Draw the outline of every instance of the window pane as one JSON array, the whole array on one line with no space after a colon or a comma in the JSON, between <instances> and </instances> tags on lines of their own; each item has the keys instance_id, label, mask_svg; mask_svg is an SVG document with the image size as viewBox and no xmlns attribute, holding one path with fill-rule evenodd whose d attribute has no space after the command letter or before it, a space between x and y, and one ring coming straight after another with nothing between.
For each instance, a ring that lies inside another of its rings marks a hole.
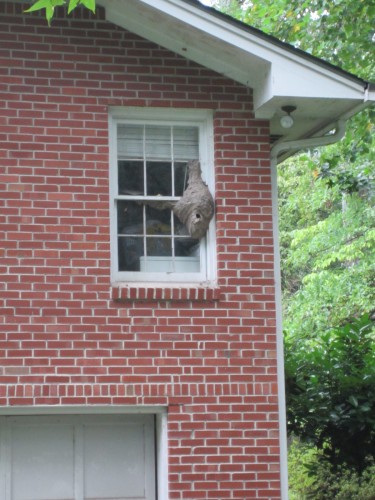
<instances>
[{"instance_id":1,"label":"window pane","mask_svg":"<svg viewBox=\"0 0 375 500\"><path fill-rule=\"evenodd\" d=\"M118 240L119 270L134 271L139 270L139 257L144 254L143 245L143 234L144 230L143 217L143 205L132 201L117 201L118 227Z\"/></svg>"},{"instance_id":2,"label":"window pane","mask_svg":"<svg viewBox=\"0 0 375 500\"><path fill-rule=\"evenodd\" d=\"M199 150L198 127L173 127L173 141L174 159L178 160L182 159L191 160L199 159Z\"/></svg>"},{"instance_id":3,"label":"window pane","mask_svg":"<svg viewBox=\"0 0 375 500\"><path fill-rule=\"evenodd\" d=\"M171 209L159 210L153 207L147 206L146 209L146 231L147 235L171 235ZM148 203L159 203L157 202L152 202L152 201Z\"/></svg>"},{"instance_id":4,"label":"window pane","mask_svg":"<svg viewBox=\"0 0 375 500\"><path fill-rule=\"evenodd\" d=\"M200 272L200 264L199 257L193 256L174 257L168 256L148 256L140 258L140 270L144 272L162 273L193 273Z\"/></svg>"},{"instance_id":5,"label":"window pane","mask_svg":"<svg viewBox=\"0 0 375 500\"><path fill-rule=\"evenodd\" d=\"M118 145L117 145L119 157L134 158L142 159L144 155L143 148L143 133L144 127L137 125L123 125L118 125L117 134L118 132Z\"/></svg>"},{"instance_id":6,"label":"window pane","mask_svg":"<svg viewBox=\"0 0 375 500\"><path fill-rule=\"evenodd\" d=\"M141 203L134 201L117 201L117 216L118 234L143 234L143 206Z\"/></svg>"},{"instance_id":7,"label":"window pane","mask_svg":"<svg viewBox=\"0 0 375 500\"><path fill-rule=\"evenodd\" d=\"M144 195L144 166L142 161L118 161L118 193L124 195Z\"/></svg>"},{"instance_id":8,"label":"window pane","mask_svg":"<svg viewBox=\"0 0 375 500\"><path fill-rule=\"evenodd\" d=\"M147 196L172 196L172 168L170 162L146 162L147 188Z\"/></svg>"},{"instance_id":9,"label":"window pane","mask_svg":"<svg viewBox=\"0 0 375 500\"><path fill-rule=\"evenodd\" d=\"M171 159L171 127L167 126L146 126L145 130L146 150L146 158L151 159Z\"/></svg>"},{"instance_id":10,"label":"window pane","mask_svg":"<svg viewBox=\"0 0 375 500\"><path fill-rule=\"evenodd\" d=\"M174 190L175 188L174 196L182 196L184 191L187 187L188 175L188 169L187 162L176 162L174 165Z\"/></svg>"},{"instance_id":11,"label":"window pane","mask_svg":"<svg viewBox=\"0 0 375 500\"><path fill-rule=\"evenodd\" d=\"M138 237L118 236L118 261L119 271L140 271L140 257L144 254L143 245L144 237Z\"/></svg>"},{"instance_id":12,"label":"window pane","mask_svg":"<svg viewBox=\"0 0 375 500\"><path fill-rule=\"evenodd\" d=\"M199 258L199 239L187 238L176 238L175 243L175 255L181 257L186 256Z\"/></svg>"},{"instance_id":13,"label":"window pane","mask_svg":"<svg viewBox=\"0 0 375 500\"><path fill-rule=\"evenodd\" d=\"M171 259L168 258L171 257L172 253L172 242L171 238L159 237L151 237L147 239L147 257L154 256L163 256L168 257L167 261Z\"/></svg>"}]
</instances>

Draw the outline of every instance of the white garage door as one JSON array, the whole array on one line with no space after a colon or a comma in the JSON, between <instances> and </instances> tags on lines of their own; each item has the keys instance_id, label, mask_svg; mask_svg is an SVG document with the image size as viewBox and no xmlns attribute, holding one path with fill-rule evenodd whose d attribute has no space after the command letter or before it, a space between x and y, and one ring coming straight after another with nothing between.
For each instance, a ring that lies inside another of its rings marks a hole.
<instances>
[{"instance_id":1,"label":"white garage door","mask_svg":"<svg viewBox=\"0 0 375 500\"><path fill-rule=\"evenodd\" d=\"M7 500L155 500L155 466L154 415L100 416L66 416L40 416L0 417L1 444L0 463L0 499Z\"/></svg>"}]
</instances>

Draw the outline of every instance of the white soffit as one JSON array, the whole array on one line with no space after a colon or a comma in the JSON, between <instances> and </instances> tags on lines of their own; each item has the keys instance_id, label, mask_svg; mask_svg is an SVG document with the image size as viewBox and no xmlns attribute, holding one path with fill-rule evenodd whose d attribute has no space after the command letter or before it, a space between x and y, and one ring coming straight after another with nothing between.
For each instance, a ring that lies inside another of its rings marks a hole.
<instances>
[{"instance_id":1,"label":"white soffit","mask_svg":"<svg viewBox=\"0 0 375 500\"><path fill-rule=\"evenodd\" d=\"M287 132L279 127L282 106L289 105L297 106L297 112L293 115L297 126L288 132L288 138L304 137L312 135L334 123L337 119L355 114L361 106L365 107L365 90L366 82L309 56L275 41L271 38L244 27L197 3L181 0L97 0L105 8L107 20L199 64L215 71L253 89L254 93L254 110L257 117L271 120L271 133L279 136Z\"/></svg>"}]
</instances>

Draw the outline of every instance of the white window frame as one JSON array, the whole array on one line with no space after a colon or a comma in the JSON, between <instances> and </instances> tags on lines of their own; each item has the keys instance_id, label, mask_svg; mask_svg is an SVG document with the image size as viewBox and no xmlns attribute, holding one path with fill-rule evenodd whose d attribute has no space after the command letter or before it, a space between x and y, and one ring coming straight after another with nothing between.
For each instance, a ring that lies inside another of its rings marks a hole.
<instances>
[{"instance_id":1,"label":"white window frame","mask_svg":"<svg viewBox=\"0 0 375 500\"><path fill-rule=\"evenodd\" d=\"M216 259L215 226L214 221L211 221L209 229L205 237L201 240L200 249L200 272L179 273L163 272L154 273L150 272L127 272L118 270L117 216L116 209L116 201L119 197L118 193L117 156L117 124L155 125L197 126L199 131L199 151L202 176L214 197L213 138L213 116L210 110L167 109L159 108L120 108L116 107L110 109L109 118L110 179L110 212L111 252L111 280L115 283L158 283L181 284L214 283L216 276Z\"/></svg>"}]
</instances>

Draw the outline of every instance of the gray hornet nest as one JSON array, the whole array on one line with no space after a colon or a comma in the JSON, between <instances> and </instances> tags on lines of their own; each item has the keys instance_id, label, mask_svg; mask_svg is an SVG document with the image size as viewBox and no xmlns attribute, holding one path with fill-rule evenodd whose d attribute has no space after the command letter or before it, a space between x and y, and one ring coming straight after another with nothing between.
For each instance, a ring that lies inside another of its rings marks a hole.
<instances>
[{"instance_id":1,"label":"gray hornet nest","mask_svg":"<svg viewBox=\"0 0 375 500\"><path fill-rule=\"evenodd\" d=\"M209 224L214 214L214 200L207 186L202 179L199 161L195 160L188 163L188 185L181 198L173 207L173 212L186 227L191 237L199 239L204 237L208 229Z\"/></svg>"}]
</instances>

